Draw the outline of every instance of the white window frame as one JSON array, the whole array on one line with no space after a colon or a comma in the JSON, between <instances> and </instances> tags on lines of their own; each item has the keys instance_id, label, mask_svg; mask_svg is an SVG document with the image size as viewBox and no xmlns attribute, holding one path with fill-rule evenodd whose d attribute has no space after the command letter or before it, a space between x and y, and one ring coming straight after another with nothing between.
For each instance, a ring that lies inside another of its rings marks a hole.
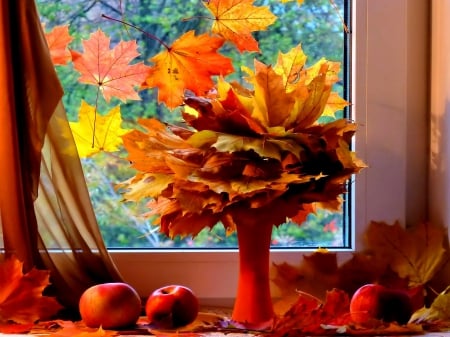
<instances>
[{"instance_id":1,"label":"white window frame","mask_svg":"<svg viewBox=\"0 0 450 337\"><path fill-rule=\"evenodd\" d=\"M353 0L353 24L352 101L356 121L359 125L355 147L358 155L370 166L355 177L353 196L357 202L353 216L353 248L358 250L364 230L370 220L392 222L398 220L403 224L414 224L425 219L427 208L427 193L428 112L428 59L429 33L428 26L429 0ZM135 287L144 298L157 287L171 283L183 284L192 288L199 297L202 304L228 306L232 305L237 285L238 255L236 251L209 250L205 251L173 250L168 251L122 250L110 250L111 254L125 280ZM298 264L306 251L278 250L271 253L273 262L286 262ZM352 252L339 252L339 258L345 260ZM273 297L278 295L274 288Z\"/></svg>"}]
</instances>

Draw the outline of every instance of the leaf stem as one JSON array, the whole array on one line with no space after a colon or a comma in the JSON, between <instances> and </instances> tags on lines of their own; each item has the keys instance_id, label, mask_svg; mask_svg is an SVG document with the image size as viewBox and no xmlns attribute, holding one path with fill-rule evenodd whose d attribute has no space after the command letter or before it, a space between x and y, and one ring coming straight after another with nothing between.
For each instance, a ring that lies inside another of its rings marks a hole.
<instances>
[{"instance_id":1,"label":"leaf stem","mask_svg":"<svg viewBox=\"0 0 450 337\"><path fill-rule=\"evenodd\" d=\"M207 16L191 16L193 17L189 17L183 18L181 20L182 22L186 22L196 19L203 19L212 20L216 20L216 18L212 18Z\"/></svg>"},{"instance_id":2,"label":"leaf stem","mask_svg":"<svg viewBox=\"0 0 450 337\"><path fill-rule=\"evenodd\" d=\"M123 24L133 28L139 31L149 38L157 42L168 50L169 50L172 48L169 46L160 39L154 35L145 31L142 29L132 24L122 20L110 17L104 14L102 14L102 17L112 21L115 21Z\"/></svg>"}]
</instances>

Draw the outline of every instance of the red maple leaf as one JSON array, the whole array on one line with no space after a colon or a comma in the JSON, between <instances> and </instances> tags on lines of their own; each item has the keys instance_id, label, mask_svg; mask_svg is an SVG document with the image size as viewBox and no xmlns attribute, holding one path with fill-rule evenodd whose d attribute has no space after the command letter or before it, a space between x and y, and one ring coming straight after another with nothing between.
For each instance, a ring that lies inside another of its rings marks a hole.
<instances>
[{"instance_id":1,"label":"red maple leaf","mask_svg":"<svg viewBox=\"0 0 450 337\"><path fill-rule=\"evenodd\" d=\"M129 41L121 41L110 50L110 40L100 28L97 32L91 34L90 39L83 41L84 53L73 57L74 69L78 71L82 76L78 79L82 83L91 84L97 86L108 103L113 96L125 102L127 100L141 100L135 89L136 86L140 86L147 76L149 68L141 62L133 64L128 64L140 54L137 50L137 44L135 40Z\"/></svg>"}]
</instances>

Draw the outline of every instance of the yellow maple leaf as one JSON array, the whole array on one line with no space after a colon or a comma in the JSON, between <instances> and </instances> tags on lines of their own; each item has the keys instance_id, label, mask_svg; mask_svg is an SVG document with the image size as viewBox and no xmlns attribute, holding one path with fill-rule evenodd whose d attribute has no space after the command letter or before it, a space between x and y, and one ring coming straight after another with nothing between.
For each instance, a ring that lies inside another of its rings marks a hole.
<instances>
[{"instance_id":1,"label":"yellow maple leaf","mask_svg":"<svg viewBox=\"0 0 450 337\"><path fill-rule=\"evenodd\" d=\"M0 322L11 321L22 324L33 323L39 319L48 319L59 311L62 307L53 297L42 296L44 289L50 284L49 280L50 274L48 270L38 270L33 268L27 273L22 273L23 263L14 257L7 259L0 264Z\"/></svg>"},{"instance_id":2,"label":"yellow maple leaf","mask_svg":"<svg viewBox=\"0 0 450 337\"><path fill-rule=\"evenodd\" d=\"M247 51L259 51L259 47L257 42L251 34L251 32L263 30L276 21L277 17L273 14L267 6L253 6L254 0L211 0L207 2L203 2L206 7L211 11L215 19L211 29L213 33L217 34L234 43L240 52Z\"/></svg>"},{"instance_id":3,"label":"yellow maple leaf","mask_svg":"<svg viewBox=\"0 0 450 337\"><path fill-rule=\"evenodd\" d=\"M335 92L331 92L329 96L323 112L321 116L329 116L335 118L335 113L338 111L342 110L347 106L349 105L349 102L345 100L341 97Z\"/></svg>"},{"instance_id":4,"label":"yellow maple leaf","mask_svg":"<svg viewBox=\"0 0 450 337\"><path fill-rule=\"evenodd\" d=\"M80 157L84 158L101 151L112 152L118 151L120 146L123 142L121 136L129 131L121 128L122 119L119 106L112 108L105 116L101 115L97 112L95 107L90 105L84 101L82 101L79 112L79 122L70 122L70 125L78 151Z\"/></svg>"},{"instance_id":5,"label":"yellow maple leaf","mask_svg":"<svg viewBox=\"0 0 450 337\"><path fill-rule=\"evenodd\" d=\"M287 91L292 91L300 80L302 80L301 76L304 69L306 63L307 57L302 48L300 44L285 53L279 52L277 62L273 68L276 73L283 76L283 82L285 85Z\"/></svg>"}]
</instances>

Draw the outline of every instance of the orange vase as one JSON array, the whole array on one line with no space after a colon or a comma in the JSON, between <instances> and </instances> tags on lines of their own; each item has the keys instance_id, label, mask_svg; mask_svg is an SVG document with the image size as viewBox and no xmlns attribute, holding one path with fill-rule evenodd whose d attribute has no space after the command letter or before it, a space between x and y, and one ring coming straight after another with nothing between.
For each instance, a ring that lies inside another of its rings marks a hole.
<instances>
[{"instance_id":1,"label":"orange vase","mask_svg":"<svg viewBox=\"0 0 450 337\"><path fill-rule=\"evenodd\" d=\"M239 268L237 293L232 314L233 320L253 329L263 329L269 327L272 322L274 315L270 289L269 266L270 268L270 246L273 223L260 223L258 225L240 224L238 222L236 227L238 240L239 252Z\"/></svg>"}]
</instances>

